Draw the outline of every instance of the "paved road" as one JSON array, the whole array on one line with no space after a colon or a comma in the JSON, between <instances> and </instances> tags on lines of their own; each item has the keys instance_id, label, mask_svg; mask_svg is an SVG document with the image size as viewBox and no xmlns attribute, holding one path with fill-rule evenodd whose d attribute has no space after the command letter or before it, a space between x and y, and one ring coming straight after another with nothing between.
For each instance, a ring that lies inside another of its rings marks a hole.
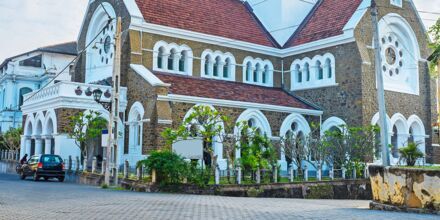
<instances>
[{"instance_id":1,"label":"paved road","mask_svg":"<svg viewBox=\"0 0 440 220\"><path fill-rule=\"evenodd\" d=\"M47 182L20 181L16 175L0 174L0 219L116 219L204 219L269 219L273 220L284 219L401 219L438 219L438 216L374 211L367 210L368 202L364 201L310 200L238 198L209 196L166 194L138 193L125 191L105 190L95 187L65 183Z\"/></svg>"}]
</instances>

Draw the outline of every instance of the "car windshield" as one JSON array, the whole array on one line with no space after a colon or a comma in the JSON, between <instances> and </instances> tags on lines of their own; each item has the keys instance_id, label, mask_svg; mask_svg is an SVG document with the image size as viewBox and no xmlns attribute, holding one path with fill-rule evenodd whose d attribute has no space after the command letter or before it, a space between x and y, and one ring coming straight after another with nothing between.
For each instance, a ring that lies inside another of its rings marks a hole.
<instances>
[{"instance_id":1,"label":"car windshield","mask_svg":"<svg viewBox=\"0 0 440 220\"><path fill-rule=\"evenodd\" d=\"M58 156L50 155L46 155L42 157L43 164L44 163L62 163L62 159Z\"/></svg>"}]
</instances>

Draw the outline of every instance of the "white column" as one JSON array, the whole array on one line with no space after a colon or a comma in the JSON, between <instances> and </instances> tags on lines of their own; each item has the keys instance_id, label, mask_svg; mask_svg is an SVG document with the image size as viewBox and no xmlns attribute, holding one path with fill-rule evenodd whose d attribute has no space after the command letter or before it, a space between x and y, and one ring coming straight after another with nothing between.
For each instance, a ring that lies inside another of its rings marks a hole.
<instances>
[{"instance_id":1,"label":"white column","mask_svg":"<svg viewBox=\"0 0 440 220\"><path fill-rule=\"evenodd\" d=\"M52 141L52 137L50 136L46 136L44 140L45 142L45 152L43 153L47 154L51 154Z\"/></svg>"},{"instance_id":2,"label":"white column","mask_svg":"<svg viewBox=\"0 0 440 220\"><path fill-rule=\"evenodd\" d=\"M20 160L24 155L25 153L26 155L26 136L22 135L20 141Z\"/></svg>"},{"instance_id":3,"label":"white column","mask_svg":"<svg viewBox=\"0 0 440 220\"><path fill-rule=\"evenodd\" d=\"M25 153L28 154L28 158L31 156L33 156L29 154L31 154L31 146L32 144L31 139L30 137L26 137L25 142Z\"/></svg>"},{"instance_id":4,"label":"white column","mask_svg":"<svg viewBox=\"0 0 440 220\"><path fill-rule=\"evenodd\" d=\"M42 150L43 150L42 147L42 142L43 144L41 137L37 136L36 138L35 136L35 155L41 154L43 153Z\"/></svg>"}]
</instances>

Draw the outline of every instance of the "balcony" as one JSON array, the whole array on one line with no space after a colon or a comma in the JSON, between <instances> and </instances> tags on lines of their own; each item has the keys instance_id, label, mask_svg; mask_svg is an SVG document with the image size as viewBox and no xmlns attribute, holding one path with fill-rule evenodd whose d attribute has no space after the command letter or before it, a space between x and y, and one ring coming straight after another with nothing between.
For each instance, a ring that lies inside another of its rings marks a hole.
<instances>
[{"instance_id":1,"label":"balcony","mask_svg":"<svg viewBox=\"0 0 440 220\"><path fill-rule=\"evenodd\" d=\"M107 102L111 100L111 86L106 86L72 82L60 82L55 84L28 94L24 95L24 103L22 107L22 110L24 114L48 110L46 109L68 108L93 110L97 111L103 109L101 105L95 102L92 92L93 90L98 89L102 90L105 94L107 90L108 92L107 96L103 95L101 100ZM121 86L120 97L120 112L125 111L127 104L127 88Z\"/></svg>"}]
</instances>

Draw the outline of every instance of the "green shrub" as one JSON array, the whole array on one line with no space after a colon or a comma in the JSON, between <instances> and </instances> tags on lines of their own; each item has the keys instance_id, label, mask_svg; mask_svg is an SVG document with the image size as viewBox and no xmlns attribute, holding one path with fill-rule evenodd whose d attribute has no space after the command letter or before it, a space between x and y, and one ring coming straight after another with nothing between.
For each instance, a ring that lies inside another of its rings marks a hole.
<instances>
[{"instance_id":1,"label":"green shrub","mask_svg":"<svg viewBox=\"0 0 440 220\"><path fill-rule=\"evenodd\" d=\"M138 162L137 166L144 166L151 174L154 169L156 172L156 179L157 183L162 184L172 184L181 183L188 174L188 163L180 156L173 152L168 150L162 151L156 151L152 152L150 156L146 159Z\"/></svg>"},{"instance_id":2,"label":"green shrub","mask_svg":"<svg viewBox=\"0 0 440 220\"><path fill-rule=\"evenodd\" d=\"M409 143L407 147L401 148L400 147L399 151L401 155L401 159L405 160L408 166L414 166L417 160L424 157L424 155L418 148L418 144L412 142L410 143Z\"/></svg>"}]
</instances>

